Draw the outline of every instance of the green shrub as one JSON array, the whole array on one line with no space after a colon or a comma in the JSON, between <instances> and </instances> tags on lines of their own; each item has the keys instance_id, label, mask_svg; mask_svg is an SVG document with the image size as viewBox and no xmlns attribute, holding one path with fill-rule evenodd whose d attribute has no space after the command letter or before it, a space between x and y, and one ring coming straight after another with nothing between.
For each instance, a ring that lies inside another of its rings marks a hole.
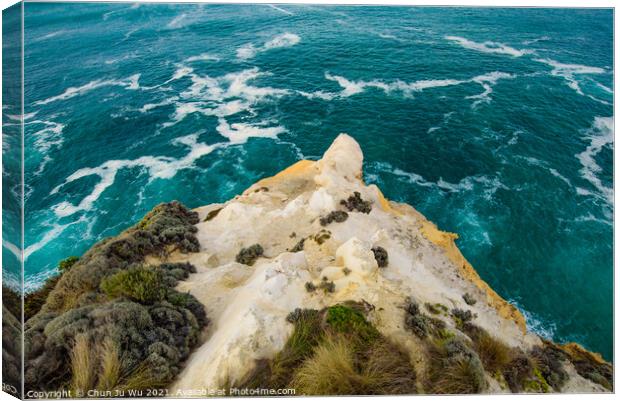
<instances>
[{"instance_id":1,"label":"green shrub","mask_svg":"<svg viewBox=\"0 0 620 401\"><path fill-rule=\"evenodd\" d=\"M63 273L67 272L75 263L79 261L79 257L75 256L70 256L60 261L58 267L60 272Z\"/></svg>"},{"instance_id":2,"label":"green shrub","mask_svg":"<svg viewBox=\"0 0 620 401\"><path fill-rule=\"evenodd\" d=\"M330 328L337 333L344 333L360 339L364 342L367 342L375 340L380 336L379 332L368 322L360 311L350 307L342 305L336 305L327 308L326 321Z\"/></svg>"},{"instance_id":3,"label":"green shrub","mask_svg":"<svg viewBox=\"0 0 620 401\"><path fill-rule=\"evenodd\" d=\"M164 276L161 270L152 268L142 267L135 267L128 270L124 270L104 279L101 284L102 291L112 299L120 297L125 297L138 302L149 304L163 300L166 296L167 292L167 288L163 286L163 282Z\"/></svg>"}]
</instances>

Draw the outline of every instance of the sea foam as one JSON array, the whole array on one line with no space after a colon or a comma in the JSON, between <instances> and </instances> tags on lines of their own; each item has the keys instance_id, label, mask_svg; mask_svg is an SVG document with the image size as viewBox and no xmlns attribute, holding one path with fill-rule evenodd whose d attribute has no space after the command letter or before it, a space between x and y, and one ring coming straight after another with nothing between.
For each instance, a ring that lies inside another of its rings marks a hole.
<instances>
[{"instance_id":1,"label":"sea foam","mask_svg":"<svg viewBox=\"0 0 620 401\"><path fill-rule=\"evenodd\" d=\"M519 50L499 42L487 41L481 43L472 41L463 37L453 36L445 36L445 39L455 42L464 48L486 53L492 53L509 55L515 57L520 57L524 55L533 53L533 51L528 49Z\"/></svg>"}]
</instances>

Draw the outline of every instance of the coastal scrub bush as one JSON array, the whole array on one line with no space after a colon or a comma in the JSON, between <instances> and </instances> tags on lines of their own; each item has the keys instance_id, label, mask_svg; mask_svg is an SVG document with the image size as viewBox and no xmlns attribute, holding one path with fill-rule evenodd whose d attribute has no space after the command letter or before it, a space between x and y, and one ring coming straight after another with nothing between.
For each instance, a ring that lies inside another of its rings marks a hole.
<instances>
[{"instance_id":1,"label":"coastal scrub bush","mask_svg":"<svg viewBox=\"0 0 620 401\"><path fill-rule=\"evenodd\" d=\"M70 256L60 261L58 267L60 272L63 273L67 272L73 265L79 261L79 257L75 256Z\"/></svg>"},{"instance_id":2,"label":"coastal scrub bush","mask_svg":"<svg viewBox=\"0 0 620 401\"><path fill-rule=\"evenodd\" d=\"M404 310L406 311L404 321L405 327L421 339L425 339L430 335L441 338L446 337L445 328L445 322L440 319L430 317L421 313L418 304L412 298L407 298Z\"/></svg>"},{"instance_id":3,"label":"coastal scrub bush","mask_svg":"<svg viewBox=\"0 0 620 401\"><path fill-rule=\"evenodd\" d=\"M549 341L543 339L543 346L534 346L530 352L530 356L534 361L540 372L548 384L559 391L569 378L568 374L563 366L564 362L568 360L566 353Z\"/></svg>"},{"instance_id":4,"label":"coastal scrub bush","mask_svg":"<svg viewBox=\"0 0 620 401\"><path fill-rule=\"evenodd\" d=\"M137 224L116 237L105 239L96 244L60 276L40 310L26 322L24 335L25 367L25 386L34 390L57 390L73 383L75 387L120 388L127 385L140 389L138 382L149 388L163 387L169 384L179 372L181 364L198 341L200 331L208 322L204 308L192 295L178 293L172 287L196 270L192 265L183 263L145 266L144 261L147 255L164 257L173 251L188 252L199 250L199 243L195 236L198 214L187 209L177 201L159 205ZM87 343L90 354L90 362L81 355ZM83 372L85 366L90 366L91 372Z\"/></svg>"},{"instance_id":5,"label":"coastal scrub bush","mask_svg":"<svg viewBox=\"0 0 620 401\"><path fill-rule=\"evenodd\" d=\"M379 246L377 246L372 248L372 251L376 260L379 268L388 267L388 255L387 251L383 248Z\"/></svg>"},{"instance_id":6,"label":"coastal scrub bush","mask_svg":"<svg viewBox=\"0 0 620 401\"><path fill-rule=\"evenodd\" d=\"M483 366L477 354L462 340L456 337L452 337L446 340L430 344L430 350L429 364L427 376L427 387L430 393L437 394L471 394L480 393L485 390L488 385L486 381Z\"/></svg>"},{"instance_id":7,"label":"coastal scrub bush","mask_svg":"<svg viewBox=\"0 0 620 401\"><path fill-rule=\"evenodd\" d=\"M579 346L570 343L569 346L565 348L570 362L574 365L575 369L579 375L604 387L609 391L613 391L613 369L612 365L601 360L600 355L598 358L589 352Z\"/></svg>"},{"instance_id":8,"label":"coastal scrub bush","mask_svg":"<svg viewBox=\"0 0 620 401\"><path fill-rule=\"evenodd\" d=\"M348 217L348 213L344 211L331 211L327 216L321 217L319 221L321 226L325 226L333 222L341 223L342 222L346 221Z\"/></svg>"},{"instance_id":9,"label":"coastal scrub bush","mask_svg":"<svg viewBox=\"0 0 620 401\"><path fill-rule=\"evenodd\" d=\"M350 211L356 210L359 212L367 214L371 212L372 206L372 202L363 200L359 192L355 191L353 195L349 196L345 201L344 199L340 201L340 204L346 207Z\"/></svg>"},{"instance_id":10,"label":"coastal scrub bush","mask_svg":"<svg viewBox=\"0 0 620 401\"><path fill-rule=\"evenodd\" d=\"M452 309L451 313L456 325L459 329L472 320L477 316L474 314L469 310L464 310L457 308L453 309Z\"/></svg>"},{"instance_id":11,"label":"coastal scrub bush","mask_svg":"<svg viewBox=\"0 0 620 401\"><path fill-rule=\"evenodd\" d=\"M462 297L466 304L471 306L475 304L477 302L475 298L470 294L469 293L465 293Z\"/></svg>"},{"instance_id":12,"label":"coastal scrub bush","mask_svg":"<svg viewBox=\"0 0 620 401\"><path fill-rule=\"evenodd\" d=\"M242 248L236 256L236 262L252 266L259 257L263 255L264 250L260 244L255 244L246 248Z\"/></svg>"},{"instance_id":13,"label":"coastal scrub bush","mask_svg":"<svg viewBox=\"0 0 620 401\"><path fill-rule=\"evenodd\" d=\"M160 269L149 268L140 266L121 271L104 279L101 284L102 291L112 299L120 297L126 297L132 300L143 303L152 303L160 301L166 297L167 289L163 284L164 275Z\"/></svg>"}]
</instances>

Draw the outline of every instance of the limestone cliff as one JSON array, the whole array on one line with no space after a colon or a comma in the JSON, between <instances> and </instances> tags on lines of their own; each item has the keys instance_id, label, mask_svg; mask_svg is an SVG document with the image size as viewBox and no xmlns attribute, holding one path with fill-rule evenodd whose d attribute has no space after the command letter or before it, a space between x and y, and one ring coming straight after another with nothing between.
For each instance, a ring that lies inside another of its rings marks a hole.
<instances>
[{"instance_id":1,"label":"limestone cliff","mask_svg":"<svg viewBox=\"0 0 620 401\"><path fill-rule=\"evenodd\" d=\"M365 185L362 172L363 153L357 142L345 133L337 137L320 161L302 160L274 176L257 182L240 195L223 204L213 204L196 209L200 218L196 235L201 249L199 253L173 254L169 262L190 262L198 271L177 285L177 291L190 293L203 304L211 322L203 334L203 344L193 352L171 389L171 395L191 395L191 390L219 388L244 383L252 372L260 369L259 362L272 360L286 347L295 327L287 317L298 308L318 310L352 301L366 306L365 317L385 338L405 350L417 375L416 391L429 391L428 382L432 380L433 351L454 337L476 350L477 333L486 333L506 346L512 355L522 354L521 364L509 359L495 371L485 370L480 392L539 391L606 391L604 377L612 367L588 352L577 359L564 350L526 330L525 321L520 312L491 289L464 258L454 243L456 234L442 232L411 206L388 201L376 185ZM438 326L442 335L426 334ZM559 375L558 384L547 382ZM501 375L504 368L514 372ZM548 361L550 355L557 356L557 360ZM484 355L478 355L486 367Z\"/></svg>"}]
</instances>

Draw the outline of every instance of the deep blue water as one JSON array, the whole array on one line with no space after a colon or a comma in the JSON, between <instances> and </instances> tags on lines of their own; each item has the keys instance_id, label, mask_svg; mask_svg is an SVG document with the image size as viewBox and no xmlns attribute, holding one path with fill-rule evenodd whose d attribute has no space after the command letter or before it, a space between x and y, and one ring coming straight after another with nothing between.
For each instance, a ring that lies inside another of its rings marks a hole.
<instances>
[{"instance_id":1,"label":"deep blue water","mask_svg":"<svg viewBox=\"0 0 620 401\"><path fill-rule=\"evenodd\" d=\"M365 153L365 179L378 185L390 199L410 203L443 229L460 234L458 245L483 278L499 293L523 310L532 329L558 341L575 341L612 358L613 71L613 14L611 10L281 6L91 4L25 4L26 288L32 289L53 272L59 259L80 254L97 241L129 227L159 202L178 199L191 207L228 200L260 178L273 174L302 157L317 159L339 132L346 132L357 138Z\"/></svg>"}]
</instances>

